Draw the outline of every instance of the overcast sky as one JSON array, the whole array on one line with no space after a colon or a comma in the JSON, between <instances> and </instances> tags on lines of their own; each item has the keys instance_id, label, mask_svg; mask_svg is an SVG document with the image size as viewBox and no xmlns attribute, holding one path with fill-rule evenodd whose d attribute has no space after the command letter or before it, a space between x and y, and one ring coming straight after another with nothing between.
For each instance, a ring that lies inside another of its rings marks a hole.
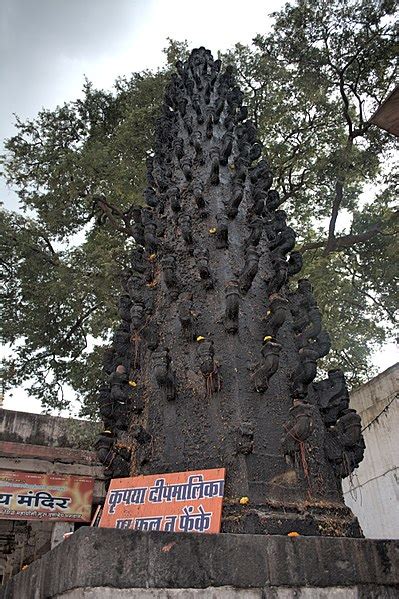
<instances>
[{"instance_id":1,"label":"overcast sky","mask_svg":"<svg viewBox=\"0 0 399 599\"><path fill-rule=\"evenodd\" d=\"M198 2L183 0L0 0L1 97L0 102L0 140L13 134L14 112L23 118L32 117L43 107L51 108L80 95L85 75L98 87L110 88L117 76L148 68L160 66L164 59L162 50L167 44L167 37L179 40L187 39L193 47L204 45L216 53L218 49L227 49L237 42L250 42L256 33L265 31L269 20L267 14L283 5L282 0L248 0L244 3L237 0L202 0ZM15 207L15 198L3 188L1 198L10 207Z\"/></svg>"},{"instance_id":2,"label":"overcast sky","mask_svg":"<svg viewBox=\"0 0 399 599\"><path fill-rule=\"evenodd\" d=\"M53 108L58 104L74 99L80 94L85 75L99 88L110 88L116 77L147 68L156 68L164 61L162 50L167 44L167 37L181 41L187 39L192 47L205 46L215 54L219 50L225 50L237 42L250 43L255 34L265 32L269 26L268 14L284 5L284 0L201 0L196 2L185 0L0 0L0 90L0 141L13 134L13 112L23 119L34 116L42 107ZM26 393L19 391L6 399L5 407L30 411L40 411L39 403L29 399ZM392 353L394 345L390 345L375 359L380 370L387 368L393 361ZM0 198L10 209L17 206L15 196L1 183Z\"/></svg>"}]
</instances>

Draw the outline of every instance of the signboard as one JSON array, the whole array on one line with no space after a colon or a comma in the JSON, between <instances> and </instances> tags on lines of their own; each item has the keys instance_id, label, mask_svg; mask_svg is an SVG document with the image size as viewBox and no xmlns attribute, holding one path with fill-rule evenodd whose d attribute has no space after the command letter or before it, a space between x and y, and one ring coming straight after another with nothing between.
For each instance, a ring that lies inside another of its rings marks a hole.
<instances>
[{"instance_id":1,"label":"signboard","mask_svg":"<svg viewBox=\"0 0 399 599\"><path fill-rule=\"evenodd\" d=\"M100 522L100 527L105 527L148 531L155 530L160 531L216 533L220 531L222 504L224 489L225 469L213 469L208 470L141 476L131 478L113 479L110 484Z\"/></svg>"},{"instance_id":2,"label":"signboard","mask_svg":"<svg viewBox=\"0 0 399 599\"><path fill-rule=\"evenodd\" d=\"M94 479L89 477L31 473L0 470L0 519L71 521L78 521L83 522L90 521Z\"/></svg>"}]
</instances>

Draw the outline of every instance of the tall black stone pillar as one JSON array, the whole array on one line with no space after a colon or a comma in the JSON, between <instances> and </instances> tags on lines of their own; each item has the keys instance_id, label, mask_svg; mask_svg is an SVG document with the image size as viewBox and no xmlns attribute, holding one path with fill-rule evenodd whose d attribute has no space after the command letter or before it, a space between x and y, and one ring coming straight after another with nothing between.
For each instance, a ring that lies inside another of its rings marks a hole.
<instances>
[{"instance_id":1,"label":"tall black stone pillar","mask_svg":"<svg viewBox=\"0 0 399 599\"><path fill-rule=\"evenodd\" d=\"M136 211L134 234L136 245L120 302L121 323L104 363L109 380L100 393L100 408L106 430L96 445L110 477L221 467L227 468L222 530L231 532L299 533L358 537L361 533L356 520L342 501L341 482L362 459L363 447L359 417L348 405L348 395L341 371L330 371L328 379L315 383L317 360L329 353L330 341L308 279L292 282L303 266L300 252L295 251L295 231L288 225L278 192L272 187L273 177L254 124L249 119L231 67L221 70L221 63L203 48L194 50L186 63L180 63L167 88L161 114L157 123L153 157L148 159L148 186L145 192L146 207Z\"/></svg>"}]
</instances>

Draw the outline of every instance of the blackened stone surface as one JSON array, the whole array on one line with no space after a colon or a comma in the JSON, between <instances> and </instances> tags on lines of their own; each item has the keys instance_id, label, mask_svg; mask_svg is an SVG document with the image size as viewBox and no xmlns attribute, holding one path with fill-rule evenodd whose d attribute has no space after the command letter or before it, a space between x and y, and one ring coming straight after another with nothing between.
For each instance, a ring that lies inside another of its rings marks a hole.
<instances>
[{"instance_id":1,"label":"blackened stone surface","mask_svg":"<svg viewBox=\"0 0 399 599\"><path fill-rule=\"evenodd\" d=\"M267 593L279 588L334 589L338 587L348 588L348 597L394 597L399 590L398 542L360 539L317 537L291 537L239 534L212 535L125 531L106 529L81 528L78 532L14 578L0 590L0 599L52 599L74 589L214 589L228 587L235 589L264 589L263 597L284 596ZM70 593L70 597L86 596ZM357 594L351 594L355 586Z\"/></svg>"},{"instance_id":2,"label":"blackened stone surface","mask_svg":"<svg viewBox=\"0 0 399 599\"><path fill-rule=\"evenodd\" d=\"M269 587L265 589L238 589L231 587L209 587L205 589L118 589L102 587L98 587L91 589L75 589L59 596L63 599L366 599L396 599L398 589L378 586L372 587L368 586L367 589L355 587L330 587L326 588L314 587Z\"/></svg>"},{"instance_id":3,"label":"blackened stone surface","mask_svg":"<svg viewBox=\"0 0 399 599\"><path fill-rule=\"evenodd\" d=\"M121 322L103 366L108 378L99 400L109 445L102 438L100 450L107 478L224 467L227 473L222 531L237 533L285 534L291 525L303 535L361 536L360 528L342 500L341 478L349 475L363 457L360 418L348 408L348 396L343 375L336 373L314 386L318 360L327 354L331 345L309 281L292 279L301 270L302 260L295 247L295 233L289 225L278 190L272 188L273 168L262 155L255 124L246 118L247 113L230 64L224 71L206 48L198 48L172 76L155 130L154 153L148 160L146 207L133 210L133 234L136 241L120 304ZM248 495L253 511L244 511L237 500ZM135 431L145 429L147 441L140 442Z\"/></svg>"}]
</instances>

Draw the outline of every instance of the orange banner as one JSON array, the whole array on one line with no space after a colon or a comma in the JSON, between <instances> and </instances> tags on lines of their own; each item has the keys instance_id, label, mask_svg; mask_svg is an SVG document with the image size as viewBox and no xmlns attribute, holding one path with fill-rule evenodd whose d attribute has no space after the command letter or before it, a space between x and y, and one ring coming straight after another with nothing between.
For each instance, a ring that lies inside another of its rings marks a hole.
<instances>
[{"instance_id":1,"label":"orange banner","mask_svg":"<svg viewBox=\"0 0 399 599\"><path fill-rule=\"evenodd\" d=\"M206 470L141 476L131 478L113 479L110 484L100 522L100 527L141 530L156 530L160 531L218 533L220 529L222 505L224 489L225 469Z\"/></svg>"},{"instance_id":2,"label":"orange banner","mask_svg":"<svg viewBox=\"0 0 399 599\"><path fill-rule=\"evenodd\" d=\"M0 470L0 519L71 521L79 521L83 522L90 521L94 479L89 477L31 473Z\"/></svg>"}]
</instances>

